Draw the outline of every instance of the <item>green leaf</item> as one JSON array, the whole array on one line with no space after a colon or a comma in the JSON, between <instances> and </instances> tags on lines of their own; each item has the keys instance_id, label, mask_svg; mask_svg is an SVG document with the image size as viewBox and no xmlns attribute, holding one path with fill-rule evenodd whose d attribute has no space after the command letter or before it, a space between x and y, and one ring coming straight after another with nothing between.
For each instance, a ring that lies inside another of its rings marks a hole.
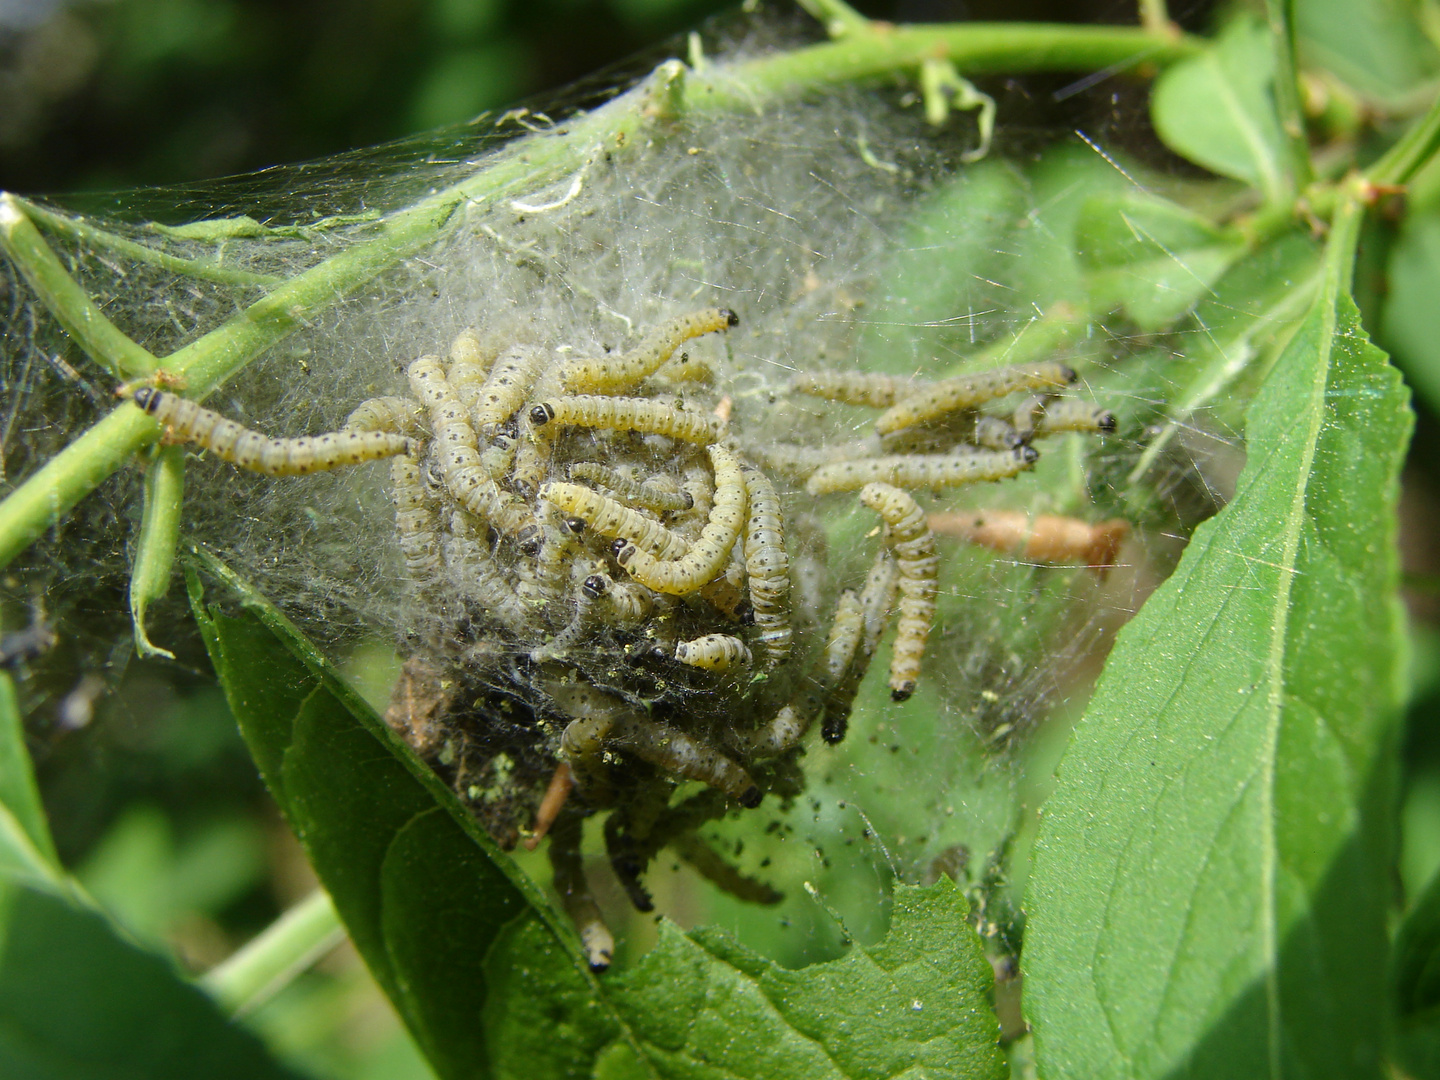
<instances>
[{"instance_id":1,"label":"green leaf","mask_svg":"<svg viewBox=\"0 0 1440 1080\"><path fill-rule=\"evenodd\" d=\"M1170 325L1211 291L1214 284L1245 250L1243 239L1212 226L1205 218L1171 201L1138 193L1094 197L1086 201L1076 228L1077 251L1091 298L1103 309L1119 308L1144 331L1157 331Z\"/></svg>"},{"instance_id":2,"label":"green leaf","mask_svg":"<svg viewBox=\"0 0 1440 1080\"><path fill-rule=\"evenodd\" d=\"M1403 696L1401 623L1394 546L1398 472L1411 424L1405 387L1365 336L1345 285L1360 213L1346 203L1333 229L1324 287L1257 396L1248 416L1248 462L1231 505L1197 530L1177 570L1122 632L1093 699L1062 762L1035 849L1025 953L1027 1007L1035 1025L1039 1068L1046 1078L1301 1075L1312 1077L1377 1076L1387 1000L1385 965L1394 825L1392 724Z\"/></svg>"},{"instance_id":3,"label":"green leaf","mask_svg":"<svg viewBox=\"0 0 1440 1080\"><path fill-rule=\"evenodd\" d=\"M1382 333L1412 385L1432 410L1440 410L1440 306L1435 303L1440 293L1440 214L1411 215L1402 223L1397 240L1391 250L1388 271L1389 287L1382 314Z\"/></svg>"},{"instance_id":4,"label":"green leaf","mask_svg":"<svg viewBox=\"0 0 1440 1080\"><path fill-rule=\"evenodd\" d=\"M1398 1045L1409 1069L1415 1076L1433 1076L1440 1071L1440 877L1436 877L1416 901L1396 937L1394 971L1394 998L1398 1015Z\"/></svg>"},{"instance_id":5,"label":"green leaf","mask_svg":"<svg viewBox=\"0 0 1440 1080\"><path fill-rule=\"evenodd\" d=\"M1358 91L1395 105L1420 82L1433 77L1440 68L1440 57L1417 17L1422 5L1409 0L1366 0L1361 4L1351 0L1296 0L1294 14L1296 34L1304 58L1325 67Z\"/></svg>"},{"instance_id":6,"label":"green leaf","mask_svg":"<svg viewBox=\"0 0 1440 1080\"><path fill-rule=\"evenodd\" d=\"M37 787L31 760L25 744L24 728L13 681L8 673L0 671L0 870L25 870L27 877L44 880L59 872L59 863Z\"/></svg>"},{"instance_id":7,"label":"green leaf","mask_svg":"<svg viewBox=\"0 0 1440 1080\"><path fill-rule=\"evenodd\" d=\"M965 899L947 879L928 889L897 885L891 933L875 947L855 947L842 958L795 971L785 969L743 947L721 931L705 928L688 937L666 921L658 947L616 982L624 993L617 999L646 1053L664 1077L773 1080L878 1080L902 1076L972 1080L1009 1075L998 1045L998 1026L990 1001L994 977L977 935L967 924ZM605 1061L608 1075L629 1076L622 1051Z\"/></svg>"},{"instance_id":8,"label":"green leaf","mask_svg":"<svg viewBox=\"0 0 1440 1080\"><path fill-rule=\"evenodd\" d=\"M862 320L858 348L862 368L908 375L914 371L913 351L918 333L925 349L933 353L968 347L978 337L988 336L984 328L987 317L1010 306L1007 288L999 284L1013 258L1009 239L1026 213L1026 197L1019 178L1007 164L986 162L961 170L953 180L920 204L906 224L906 236L877 278L881 283ZM851 362L834 359L837 367Z\"/></svg>"},{"instance_id":9,"label":"green leaf","mask_svg":"<svg viewBox=\"0 0 1440 1080\"><path fill-rule=\"evenodd\" d=\"M1186 337L1185 352L1160 368L1166 384L1157 388L1156 396L1166 402L1164 426L1148 442L1127 478L1131 486L1126 495L1132 512L1138 512L1154 495L1139 484L1181 426L1193 423L1197 410L1209 410L1224 428L1238 428L1244 403L1253 396L1253 387L1312 302L1321 277L1319 249L1307 233L1288 232L1239 259L1198 305ZM1131 386L1130 394L1144 394L1138 387Z\"/></svg>"},{"instance_id":10,"label":"green leaf","mask_svg":"<svg viewBox=\"0 0 1440 1080\"><path fill-rule=\"evenodd\" d=\"M1286 145L1273 94L1275 63L1269 34L1258 22L1243 18L1231 23L1207 51L1168 69L1157 79L1152 96L1152 119L1159 137L1175 152L1219 174L1241 180L1259 189L1268 202L1285 201L1293 186L1293 179L1286 174Z\"/></svg>"},{"instance_id":11,"label":"green leaf","mask_svg":"<svg viewBox=\"0 0 1440 1080\"><path fill-rule=\"evenodd\" d=\"M511 1002L547 985L548 1047L557 1075L586 1075L596 1047L613 1039L619 1026L588 970L573 932L563 925L535 886L500 851L448 790L339 679L292 624L210 555L196 554L240 599L246 611L238 618L206 605L196 572L187 573L193 609L235 716L268 785L303 845L358 949L440 1077L524 1075L535 1034L503 1021ZM495 965L493 957L515 951L517 940L525 942L523 964Z\"/></svg>"},{"instance_id":12,"label":"green leaf","mask_svg":"<svg viewBox=\"0 0 1440 1080\"><path fill-rule=\"evenodd\" d=\"M202 1080L262 1080L295 1076L273 1060L254 1036L226 1021L210 999L178 976L167 961L119 939L102 915L75 906L50 892L13 885L1 888L0 905L7 909L7 924L0 950L0 1074L11 1080Z\"/></svg>"}]
</instances>

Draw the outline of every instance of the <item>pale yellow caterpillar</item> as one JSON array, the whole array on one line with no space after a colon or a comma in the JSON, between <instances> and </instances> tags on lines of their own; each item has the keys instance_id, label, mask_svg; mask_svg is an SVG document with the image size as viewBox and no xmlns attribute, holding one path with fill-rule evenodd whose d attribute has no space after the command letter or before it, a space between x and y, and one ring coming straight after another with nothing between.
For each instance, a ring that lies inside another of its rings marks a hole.
<instances>
[{"instance_id":1,"label":"pale yellow caterpillar","mask_svg":"<svg viewBox=\"0 0 1440 1080\"><path fill-rule=\"evenodd\" d=\"M921 392L929 385L887 374L833 371L799 373L791 380L790 389L795 392L841 403L887 409L903 398Z\"/></svg>"},{"instance_id":2,"label":"pale yellow caterpillar","mask_svg":"<svg viewBox=\"0 0 1440 1080\"><path fill-rule=\"evenodd\" d=\"M427 430L425 412L422 406L412 399L394 396L385 396L366 400L353 410L343 425L343 430L356 431L381 431L395 433L414 438L422 436Z\"/></svg>"},{"instance_id":3,"label":"pale yellow caterpillar","mask_svg":"<svg viewBox=\"0 0 1440 1080\"><path fill-rule=\"evenodd\" d=\"M563 387L571 393L623 393L633 388L664 365L679 346L696 337L738 325L738 316L726 309L713 308L680 316L653 329L645 335L635 348L622 354L601 358L571 360L562 368L561 379Z\"/></svg>"},{"instance_id":4,"label":"pale yellow caterpillar","mask_svg":"<svg viewBox=\"0 0 1440 1080\"><path fill-rule=\"evenodd\" d=\"M434 515L429 505L418 465L411 458L397 457L392 461L391 475L396 507L396 529L399 546L410 576L419 583L427 583L440 575L444 569L437 536Z\"/></svg>"},{"instance_id":5,"label":"pale yellow caterpillar","mask_svg":"<svg viewBox=\"0 0 1440 1080\"><path fill-rule=\"evenodd\" d=\"M1033 466L1039 455L1033 448L1023 446L1007 451L974 450L932 455L890 455L826 465L813 472L806 484L806 491L813 495L857 490L872 482L880 482L900 487L936 490L985 481L992 481L1013 477Z\"/></svg>"},{"instance_id":6,"label":"pale yellow caterpillar","mask_svg":"<svg viewBox=\"0 0 1440 1080\"><path fill-rule=\"evenodd\" d=\"M875 558L865 584L857 598L863 619L863 635L845 676L826 690L823 703L824 717L821 734L826 743L835 744L843 740L859 686L868 671L870 662L887 625L897 590L899 574L895 559L888 550L882 549Z\"/></svg>"},{"instance_id":7,"label":"pale yellow caterpillar","mask_svg":"<svg viewBox=\"0 0 1440 1080\"><path fill-rule=\"evenodd\" d=\"M863 639L865 627L864 610L854 590L846 589L840 595L822 656L820 680L826 689L838 686L848 673Z\"/></svg>"},{"instance_id":8,"label":"pale yellow caterpillar","mask_svg":"<svg viewBox=\"0 0 1440 1080\"><path fill-rule=\"evenodd\" d=\"M511 575L496 563L489 544L476 536L476 519L460 509L451 513L447 557L449 567L464 566L463 577L456 583L466 598L485 611L488 616L511 630L517 630L531 622L532 614L521 598Z\"/></svg>"},{"instance_id":9,"label":"pale yellow caterpillar","mask_svg":"<svg viewBox=\"0 0 1440 1080\"><path fill-rule=\"evenodd\" d=\"M730 635L716 633L677 643L674 653L677 660L688 665L721 674L740 668L748 668L752 661L751 653L741 640Z\"/></svg>"},{"instance_id":10,"label":"pale yellow caterpillar","mask_svg":"<svg viewBox=\"0 0 1440 1080\"><path fill-rule=\"evenodd\" d=\"M630 503L658 513L666 513L691 509L694 505L694 498L688 492L677 490L674 484L666 478L640 482L615 469L596 462L576 462L568 468L572 479L585 481L605 487Z\"/></svg>"},{"instance_id":11,"label":"pale yellow caterpillar","mask_svg":"<svg viewBox=\"0 0 1440 1080\"><path fill-rule=\"evenodd\" d=\"M539 499L550 503L564 513L577 516L596 532L604 536L625 540L657 558L675 559L685 554L689 547L684 540L660 523L644 516L638 511L581 485L551 481L540 488Z\"/></svg>"},{"instance_id":12,"label":"pale yellow caterpillar","mask_svg":"<svg viewBox=\"0 0 1440 1080\"><path fill-rule=\"evenodd\" d=\"M900 604L896 639L893 647L889 683L893 701L904 701L912 695L919 676L927 637L933 623L936 607L938 559L934 537L929 528L923 511L909 494L888 484L872 483L861 490L861 501L880 515L886 524L886 541L894 555L899 573Z\"/></svg>"},{"instance_id":13,"label":"pale yellow caterpillar","mask_svg":"<svg viewBox=\"0 0 1440 1080\"><path fill-rule=\"evenodd\" d=\"M477 394L472 416L474 426L483 437L489 438L522 406L531 387L545 367L545 358L539 350L525 346L514 346L498 358Z\"/></svg>"},{"instance_id":14,"label":"pale yellow caterpillar","mask_svg":"<svg viewBox=\"0 0 1440 1080\"><path fill-rule=\"evenodd\" d=\"M501 490L487 471L477 450L476 436L463 404L446 378L437 357L427 356L413 362L406 371L414 393L429 410L434 438L434 456L447 488L467 511L520 542L523 551L537 552L540 531L530 507L518 496Z\"/></svg>"},{"instance_id":15,"label":"pale yellow caterpillar","mask_svg":"<svg viewBox=\"0 0 1440 1080\"><path fill-rule=\"evenodd\" d=\"M167 428L171 439L178 442L191 442L240 467L271 476L301 475L401 455L416 455L420 446L411 438L385 431L344 431L309 437L276 439L248 429L185 398L144 385L133 392L132 399L137 406Z\"/></svg>"},{"instance_id":16,"label":"pale yellow caterpillar","mask_svg":"<svg viewBox=\"0 0 1440 1080\"><path fill-rule=\"evenodd\" d=\"M529 409L529 420L537 430L552 422L559 426L576 426L656 434L694 443L709 444L722 437L725 427L723 422L711 414L687 410L665 401L636 398L594 396L555 397Z\"/></svg>"},{"instance_id":17,"label":"pale yellow caterpillar","mask_svg":"<svg viewBox=\"0 0 1440 1080\"><path fill-rule=\"evenodd\" d=\"M467 407L472 408L482 392L495 356L494 351L486 351L474 329L465 329L452 342L448 356L447 378Z\"/></svg>"},{"instance_id":18,"label":"pale yellow caterpillar","mask_svg":"<svg viewBox=\"0 0 1440 1080\"><path fill-rule=\"evenodd\" d=\"M763 468L794 479L805 479L816 469L824 465L877 456L882 452L881 442L875 435L866 439L822 446L806 446L780 441L758 444L747 448L747 454Z\"/></svg>"},{"instance_id":19,"label":"pale yellow caterpillar","mask_svg":"<svg viewBox=\"0 0 1440 1080\"><path fill-rule=\"evenodd\" d=\"M1027 401L1016 414L1015 426L1028 436L1038 437L1065 432L1110 433L1116 429L1116 419L1110 411L1079 398L1051 398L1041 400L1037 406Z\"/></svg>"},{"instance_id":20,"label":"pale yellow caterpillar","mask_svg":"<svg viewBox=\"0 0 1440 1080\"><path fill-rule=\"evenodd\" d=\"M899 401L876 420L876 431L882 435L935 420L961 409L971 408L1016 391L1062 388L1075 381L1076 374L1070 367L1055 361L999 368L935 382L923 390Z\"/></svg>"},{"instance_id":21,"label":"pale yellow caterpillar","mask_svg":"<svg viewBox=\"0 0 1440 1080\"><path fill-rule=\"evenodd\" d=\"M744 555L759 647L765 652L768 667L784 663L790 654L792 643L789 596L790 591L789 560L785 547L781 506L773 484L759 470L748 468L744 472L749 508L744 545Z\"/></svg>"},{"instance_id":22,"label":"pale yellow caterpillar","mask_svg":"<svg viewBox=\"0 0 1440 1080\"><path fill-rule=\"evenodd\" d=\"M677 560L663 560L631 543L617 553L616 559L637 581L655 591L672 595L683 595L696 591L720 574L744 525L747 499L744 473L737 458L721 444L708 447L716 478L715 500L706 525L688 552Z\"/></svg>"}]
</instances>

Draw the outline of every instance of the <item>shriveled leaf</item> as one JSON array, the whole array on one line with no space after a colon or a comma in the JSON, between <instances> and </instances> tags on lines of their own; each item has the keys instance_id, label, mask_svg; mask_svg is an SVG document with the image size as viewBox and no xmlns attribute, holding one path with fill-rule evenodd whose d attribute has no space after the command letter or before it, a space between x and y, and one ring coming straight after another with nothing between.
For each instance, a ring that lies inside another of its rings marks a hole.
<instances>
[{"instance_id":1,"label":"shriveled leaf","mask_svg":"<svg viewBox=\"0 0 1440 1080\"><path fill-rule=\"evenodd\" d=\"M897 886L891 933L874 947L853 947L845 957L796 971L782 968L715 930L701 930L688 937L668 923L662 924L661 942L637 967L618 979L618 1002L646 1054L662 1076L730 1080L808 1080L913 1077L946 1078L996 1078L1009 1075L998 1047L998 1026L991 1003L993 975L976 934L965 921L966 905L959 891L944 879L931 889ZM626 1051L605 1058L607 1076L633 1076Z\"/></svg>"},{"instance_id":2,"label":"shriveled leaf","mask_svg":"<svg viewBox=\"0 0 1440 1080\"><path fill-rule=\"evenodd\" d=\"M1293 185L1286 173L1285 140L1276 109L1273 91L1275 64L1268 30L1253 20L1243 18L1233 21L1209 48L1198 56L1170 67L1157 80L1152 96L1152 121L1162 140L1177 153L1221 175L1240 180L1259 188L1269 202L1282 200Z\"/></svg>"},{"instance_id":3,"label":"shriveled leaf","mask_svg":"<svg viewBox=\"0 0 1440 1080\"><path fill-rule=\"evenodd\" d=\"M504 856L447 789L338 678L287 619L211 558L207 564L241 600L246 611L238 618L206 605L196 573L189 573L192 604L217 672L264 779L296 832L361 954L441 1077L524 1076L536 1033L502 1020L514 996L545 988L540 998L552 1033L547 1046L555 1076L588 1076L593 1046L612 1038L619 1025L587 971L573 933L561 925L540 892ZM515 941L527 942L523 966L494 964L495 957L515 948Z\"/></svg>"},{"instance_id":4,"label":"shriveled leaf","mask_svg":"<svg viewBox=\"0 0 1440 1080\"><path fill-rule=\"evenodd\" d=\"M0 1074L11 1080L225 1080L260 1080L296 1076L272 1059L256 1037L226 1021L210 998L178 976L168 962L119 938L101 914L75 906L51 892L12 884L0 886L8 923L0 943Z\"/></svg>"},{"instance_id":5,"label":"shriveled leaf","mask_svg":"<svg viewBox=\"0 0 1440 1080\"><path fill-rule=\"evenodd\" d=\"M1025 954L1027 1011L1035 1025L1040 1070L1047 1078L1296 1075L1345 1078L1378 1075L1387 990L1384 972L1394 810L1390 730L1402 696L1394 540L1397 475L1412 420L1399 376L1365 337L1340 272L1353 247L1333 240L1324 289L1266 380L1248 415L1248 462L1232 504L1197 531L1176 572L1122 632L1092 702L1063 760L1034 853ZM1352 246L1356 216L1346 217Z\"/></svg>"},{"instance_id":6,"label":"shriveled leaf","mask_svg":"<svg viewBox=\"0 0 1440 1080\"><path fill-rule=\"evenodd\" d=\"M1211 292L1214 284L1245 250L1241 238L1217 228L1191 210L1162 198L1133 193L1119 196L1096 196L1086 201L1076 227L1076 244L1088 291L1101 308L1119 308L1144 331L1157 331L1170 325Z\"/></svg>"}]
</instances>

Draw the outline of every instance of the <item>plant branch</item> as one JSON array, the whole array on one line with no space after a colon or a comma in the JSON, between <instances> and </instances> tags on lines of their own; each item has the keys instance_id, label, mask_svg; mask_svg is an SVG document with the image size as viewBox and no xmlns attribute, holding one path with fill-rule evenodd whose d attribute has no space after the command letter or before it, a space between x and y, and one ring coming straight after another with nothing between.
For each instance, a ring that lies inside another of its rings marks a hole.
<instances>
[{"instance_id":1,"label":"plant branch","mask_svg":"<svg viewBox=\"0 0 1440 1080\"><path fill-rule=\"evenodd\" d=\"M1364 175L1373 185L1402 185L1408 183L1413 177L1440 149L1440 98L1437 98L1425 115L1415 124L1379 159L1366 170Z\"/></svg>"},{"instance_id":2,"label":"plant branch","mask_svg":"<svg viewBox=\"0 0 1440 1080\"><path fill-rule=\"evenodd\" d=\"M104 314L65 268L15 197L7 193L0 193L0 248L9 256L31 287L69 335L98 364L118 380L147 374L156 368L156 358L119 330Z\"/></svg>"},{"instance_id":3,"label":"plant branch","mask_svg":"<svg viewBox=\"0 0 1440 1080\"><path fill-rule=\"evenodd\" d=\"M1297 189L1303 189L1313 178L1313 170L1301 107L1295 46L1293 12L1294 0L1266 0L1267 16L1275 51L1276 66L1274 87L1278 114L1287 140L1291 170Z\"/></svg>"},{"instance_id":4,"label":"plant branch","mask_svg":"<svg viewBox=\"0 0 1440 1080\"><path fill-rule=\"evenodd\" d=\"M26 215L52 231L125 255L139 262L152 264L174 273L222 284L246 286L274 286L284 281L282 277L223 267L213 262L176 256L128 239L94 225L81 217L69 216L52 211L30 201L16 198Z\"/></svg>"},{"instance_id":5,"label":"plant branch","mask_svg":"<svg viewBox=\"0 0 1440 1080\"><path fill-rule=\"evenodd\" d=\"M243 1016L258 1007L344 940L345 932L329 896L323 889L317 888L310 896L291 907L255 938L201 978L200 983L233 1017Z\"/></svg>"},{"instance_id":6,"label":"plant branch","mask_svg":"<svg viewBox=\"0 0 1440 1080\"><path fill-rule=\"evenodd\" d=\"M209 333L165 358L165 372L185 382L190 396L202 399L256 357L383 272L434 243L472 205L485 208L505 198L522 198L576 173L598 150L638 145L641 130L673 112L747 109L818 86L863 79L918 66L927 58L945 57L961 72L1082 71L1171 62L1196 52L1196 41L1134 29L1034 24L978 24L890 27L869 24L842 40L708 70L690 78L679 62L664 63L645 84L586 115L502 148L463 180L373 224L373 235L284 282ZM141 447L157 438L161 427L127 402L79 437L0 504L0 566L9 562ZM64 328L117 371L153 371L157 361L108 322L54 257L13 196L0 196L0 219L8 251Z\"/></svg>"}]
</instances>

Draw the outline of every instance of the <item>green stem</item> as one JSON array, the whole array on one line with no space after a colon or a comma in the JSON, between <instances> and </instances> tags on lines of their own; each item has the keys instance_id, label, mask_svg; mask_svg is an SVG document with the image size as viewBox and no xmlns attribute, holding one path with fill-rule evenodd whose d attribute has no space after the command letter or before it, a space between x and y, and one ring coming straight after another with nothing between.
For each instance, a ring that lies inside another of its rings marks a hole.
<instances>
[{"instance_id":1,"label":"green stem","mask_svg":"<svg viewBox=\"0 0 1440 1080\"><path fill-rule=\"evenodd\" d=\"M328 894L322 889L316 889L309 897L290 908L265 930L229 958L202 977L200 984L233 1016L244 1015L258 1007L344 940L345 932Z\"/></svg>"},{"instance_id":2,"label":"green stem","mask_svg":"<svg viewBox=\"0 0 1440 1080\"><path fill-rule=\"evenodd\" d=\"M1031 72L1121 70L1145 63L1168 64L1199 53L1201 42L1184 36L1157 35L1138 28L1030 24L970 23L871 29L846 35L843 39L719 69L716 77L736 86L745 102L792 93L811 87L862 80L920 66L924 60L935 57L948 59L965 75ZM691 94L692 103L706 104L702 95Z\"/></svg>"},{"instance_id":3,"label":"green stem","mask_svg":"<svg viewBox=\"0 0 1440 1080\"><path fill-rule=\"evenodd\" d=\"M155 357L124 334L106 317L61 263L15 197L7 193L0 193L0 246L15 264L30 286L73 340L114 378L121 380L153 372L157 363Z\"/></svg>"},{"instance_id":4,"label":"green stem","mask_svg":"<svg viewBox=\"0 0 1440 1080\"><path fill-rule=\"evenodd\" d=\"M212 262L179 257L125 238L91 224L83 218L63 215L28 201L15 198L28 217L43 224L50 231L128 256L138 262L151 264L174 273L198 279L239 286L272 286L284 281L281 277L222 267Z\"/></svg>"},{"instance_id":5,"label":"green stem","mask_svg":"<svg viewBox=\"0 0 1440 1080\"><path fill-rule=\"evenodd\" d=\"M833 38L841 37L848 33L869 29L870 21L843 0L799 0L800 6L825 27L827 34Z\"/></svg>"},{"instance_id":6,"label":"green stem","mask_svg":"<svg viewBox=\"0 0 1440 1080\"><path fill-rule=\"evenodd\" d=\"M29 545L62 520L77 503L131 458L135 452L157 439L161 428L146 414L127 403L116 408L39 469L0 504L0 567L7 564Z\"/></svg>"},{"instance_id":7,"label":"green stem","mask_svg":"<svg viewBox=\"0 0 1440 1080\"><path fill-rule=\"evenodd\" d=\"M1313 178L1313 170L1300 102L1294 35L1293 0L1266 0L1267 16L1276 55L1275 92L1277 109L1288 144L1290 171L1297 189L1303 189Z\"/></svg>"},{"instance_id":8,"label":"green stem","mask_svg":"<svg viewBox=\"0 0 1440 1080\"><path fill-rule=\"evenodd\" d=\"M1149 32L1158 34L1175 32L1174 24L1170 21L1165 0L1139 0L1139 14L1141 26Z\"/></svg>"},{"instance_id":9,"label":"green stem","mask_svg":"<svg viewBox=\"0 0 1440 1080\"><path fill-rule=\"evenodd\" d=\"M436 240L467 205L492 206L497 200L531 194L582 170L598 151L633 145L657 112L743 110L811 88L917 67L926 57L945 56L962 72L1084 71L1173 62L1198 51L1196 41L1134 29L1034 24L976 24L859 29L842 40L709 70L686 80L684 66L672 61L662 65L646 84L586 115L503 148L466 179L372 225L370 237L286 281L211 332L165 358L165 371L186 385L190 396L203 398L255 358L378 275ZM137 450L157 438L160 428L127 402L98 423L28 479L0 505L0 567L8 563ZM36 252L11 255L64 328L121 369L154 370L155 360L108 323L60 265L11 196L0 196L0 217L40 243ZM34 278L32 269L48 256L60 273Z\"/></svg>"},{"instance_id":10,"label":"green stem","mask_svg":"<svg viewBox=\"0 0 1440 1080\"><path fill-rule=\"evenodd\" d=\"M164 597L169 589L180 529L184 487L185 450L178 446L162 447L146 472L142 518L130 580L129 596L136 652L142 658L158 656L174 659L174 654L151 643L145 629L145 615L149 604Z\"/></svg>"},{"instance_id":11,"label":"green stem","mask_svg":"<svg viewBox=\"0 0 1440 1080\"><path fill-rule=\"evenodd\" d=\"M1440 99L1436 100L1422 119L1411 127L1386 153L1366 170L1364 175L1371 183L1401 185L1409 182L1420 169L1427 164L1440 148Z\"/></svg>"}]
</instances>

